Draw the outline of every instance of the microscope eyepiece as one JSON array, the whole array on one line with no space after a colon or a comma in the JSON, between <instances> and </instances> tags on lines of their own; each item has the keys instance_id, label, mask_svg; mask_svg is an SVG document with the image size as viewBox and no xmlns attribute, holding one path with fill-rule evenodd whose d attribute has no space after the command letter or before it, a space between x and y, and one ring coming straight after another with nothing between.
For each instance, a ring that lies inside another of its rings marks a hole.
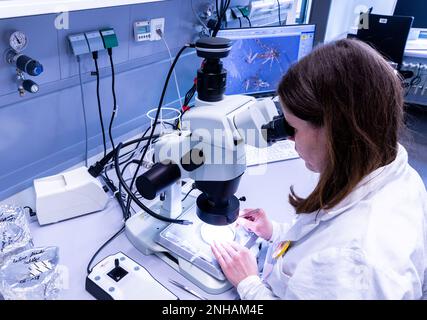
<instances>
[{"instance_id":1,"label":"microscope eyepiece","mask_svg":"<svg viewBox=\"0 0 427 320\"><path fill-rule=\"evenodd\" d=\"M265 138L269 144L274 142L284 140L295 135L295 129L291 126L289 124L286 120L283 114L278 116L274 117L272 121L262 126L263 133L267 136Z\"/></svg>"},{"instance_id":2,"label":"microscope eyepiece","mask_svg":"<svg viewBox=\"0 0 427 320\"><path fill-rule=\"evenodd\" d=\"M232 45L230 40L225 38L215 37L205 37L207 38L202 38L198 40L195 44L196 51L198 56L207 59L219 59L227 57L231 49Z\"/></svg>"}]
</instances>

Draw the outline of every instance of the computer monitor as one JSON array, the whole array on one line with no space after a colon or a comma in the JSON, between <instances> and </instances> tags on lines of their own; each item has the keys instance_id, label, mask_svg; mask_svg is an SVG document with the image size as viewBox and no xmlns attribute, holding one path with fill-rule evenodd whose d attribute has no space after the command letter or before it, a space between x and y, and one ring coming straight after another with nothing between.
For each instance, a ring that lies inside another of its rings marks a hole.
<instances>
[{"instance_id":1,"label":"computer monitor","mask_svg":"<svg viewBox=\"0 0 427 320\"><path fill-rule=\"evenodd\" d=\"M357 33L357 38L369 44L380 52L387 59L395 63L400 67L403 61L404 53L409 34L414 18L407 16L393 16L370 14L369 15L362 17L362 21ZM368 24L364 19L368 18Z\"/></svg>"},{"instance_id":2,"label":"computer monitor","mask_svg":"<svg viewBox=\"0 0 427 320\"><path fill-rule=\"evenodd\" d=\"M233 41L233 45L229 56L223 60L224 67L227 69L227 81L226 94L241 94L252 95L257 97L268 96L273 96L282 77L286 73L290 66L311 52L313 48L315 32L315 25L292 25L290 26L260 27L236 29L225 29L218 32L217 36L227 38Z\"/></svg>"},{"instance_id":3,"label":"computer monitor","mask_svg":"<svg viewBox=\"0 0 427 320\"><path fill-rule=\"evenodd\" d=\"M413 28L427 29L427 0L398 0L395 8L394 15L403 16L414 16Z\"/></svg>"}]
</instances>

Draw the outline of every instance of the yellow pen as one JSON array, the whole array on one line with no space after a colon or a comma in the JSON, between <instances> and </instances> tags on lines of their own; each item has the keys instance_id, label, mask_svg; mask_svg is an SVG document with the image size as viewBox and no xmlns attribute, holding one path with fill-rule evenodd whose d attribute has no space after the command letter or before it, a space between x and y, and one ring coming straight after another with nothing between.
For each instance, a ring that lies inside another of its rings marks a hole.
<instances>
[{"instance_id":1,"label":"yellow pen","mask_svg":"<svg viewBox=\"0 0 427 320\"><path fill-rule=\"evenodd\" d=\"M287 240L289 241L281 241L277 246L274 251L273 250L272 257L273 259L277 259L281 257L286 253L289 248L291 244L291 241Z\"/></svg>"}]
</instances>

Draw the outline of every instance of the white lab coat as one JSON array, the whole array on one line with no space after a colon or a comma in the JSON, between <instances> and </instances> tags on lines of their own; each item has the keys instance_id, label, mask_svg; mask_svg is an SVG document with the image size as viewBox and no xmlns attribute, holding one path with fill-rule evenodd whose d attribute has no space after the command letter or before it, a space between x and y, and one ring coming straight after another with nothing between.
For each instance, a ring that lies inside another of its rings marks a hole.
<instances>
[{"instance_id":1,"label":"white lab coat","mask_svg":"<svg viewBox=\"0 0 427 320\"><path fill-rule=\"evenodd\" d=\"M274 223L271 249L279 240L291 240L292 244L284 256L276 260L269 275L264 279L257 276L250 276L239 283L237 289L242 299L416 299L427 298L427 195L425 187L419 175L408 163L408 156L405 148L399 145L398 157L390 164L375 171L363 179L351 194L330 211L321 211L317 214L299 215L292 225L281 225ZM270 249L266 257L272 257Z\"/></svg>"}]
</instances>

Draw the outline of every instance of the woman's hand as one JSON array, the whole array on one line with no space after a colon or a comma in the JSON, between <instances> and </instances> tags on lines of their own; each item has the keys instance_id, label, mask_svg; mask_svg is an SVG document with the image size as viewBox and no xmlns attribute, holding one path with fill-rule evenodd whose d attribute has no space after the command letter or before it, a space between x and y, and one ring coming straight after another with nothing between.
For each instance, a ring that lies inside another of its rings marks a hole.
<instances>
[{"instance_id":1,"label":"woman's hand","mask_svg":"<svg viewBox=\"0 0 427 320\"><path fill-rule=\"evenodd\" d=\"M260 237L268 241L271 237L273 232L273 227L272 222L268 219L266 214L264 210L260 209L245 209L240 215L237 221L237 224L243 226L247 230L254 233Z\"/></svg>"},{"instance_id":2,"label":"woman's hand","mask_svg":"<svg viewBox=\"0 0 427 320\"><path fill-rule=\"evenodd\" d=\"M256 260L252 253L246 248L235 242L227 243L220 243L214 242L211 247L212 251L218 262L227 279L236 287L243 280L249 276L254 275L258 275L258 268Z\"/></svg>"}]
</instances>

